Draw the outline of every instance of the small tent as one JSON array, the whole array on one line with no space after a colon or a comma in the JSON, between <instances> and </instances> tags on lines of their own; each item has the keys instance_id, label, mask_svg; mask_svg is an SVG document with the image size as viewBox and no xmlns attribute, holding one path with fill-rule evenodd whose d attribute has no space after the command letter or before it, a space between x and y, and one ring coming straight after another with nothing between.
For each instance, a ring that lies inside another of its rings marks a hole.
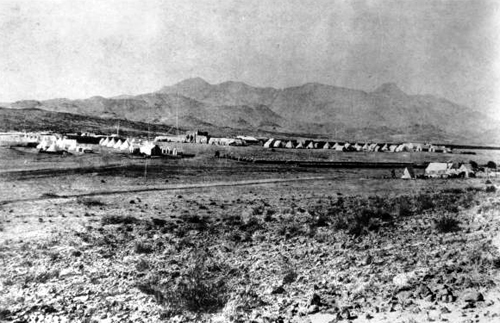
<instances>
[{"instance_id":1,"label":"small tent","mask_svg":"<svg viewBox=\"0 0 500 323\"><path fill-rule=\"evenodd\" d=\"M281 140L277 140L273 143L273 147L276 148L281 148L282 146L282 142Z\"/></svg>"},{"instance_id":2,"label":"small tent","mask_svg":"<svg viewBox=\"0 0 500 323\"><path fill-rule=\"evenodd\" d=\"M265 142L263 147L266 148L271 148L274 140L274 138L271 138L269 139Z\"/></svg>"},{"instance_id":3,"label":"small tent","mask_svg":"<svg viewBox=\"0 0 500 323\"><path fill-rule=\"evenodd\" d=\"M106 147L110 148L114 147L114 146L116 143L115 139L113 137L108 143L106 146Z\"/></svg>"},{"instance_id":4,"label":"small tent","mask_svg":"<svg viewBox=\"0 0 500 323\"><path fill-rule=\"evenodd\" d=\"M105 138L101 138L99 142L99 145L103 145L102 144L105 140Z\"/></svg>"},{"instance_id":5,"label":"small tent","mask_svg":"<svg viewBox=\"0 0 500 323\"><path fill-rule=\"evenodd\" d=\"M290 148L294 148L295 145L294 144L292 141L288 141L286 145L285 144L285 148L292 149Z\"/></svg>"},{"instance_id":6,"label":"small tent","mask_svg":"<svg viewBox=\"0 0 500 323\"><path fill-rule=\"evenodd\" d=\"M339 143L335 143L333 147L333 149L335 149L337 151L343 151L344 146L343 145Z\"/></svg>"},{"instance_id":7,"label":"small tent","mask_svg":"<svg viewBox=\"0 0 500 323\"><path fill-rule=\"evenodd\" d=\"M459 176L462 176L466 178L473 177L475 177L475 173L470 164L466 165L467 164L462 164L460 168L459 169Z\"/></svg>"},{"instance_id":8,"label":"small tent","mask_svg":"<svg viewBox=\"0 0 500 323\"><path fill-rule=\"evenodd\" d=\"M59 150L55 142L54 142L44 151L51 152L57 152Z\"/></svg>"},{"instance_id":9,"label":"small tent","mask_svg":"<svg viewBox=\"0 0 500 323\"><path fill-rule=\"evenodd\" d=\"M119 149L123 151L124 150L128 150L128 149L130 146L130 144L128 140L125 140L119 148Z\"/></svg>"},{"instance_id":10,"label":"small tent","mask_svg":"<svg viewBox=\"0 0 500 323\"><path fill-rule=\"evenodd\" d=\"M404 169L402 179L411 179L415 178L415 174L413 168L410 167L409 169L408 167Z\"/></svg>"},{"instance_id":11,"label":"small tent","mask_svg":"<svg viewBox=\"0 0 500 323\"><path fill-rule=\"evenodd\" d=\"M101 145L103 146L107 146L107 145L109 142L110 138L108 137L106 137L104 141L102 141Z\"/></svg>"},{"instance_id":12,"label":"small tent","mask_svg":"<svg viewBox=\"0 0 500 323\"><path fill-rule=\"evenodd\" d=\"M367 143L365 143L362 148L363 151L369 151L370 149L370 147L371 145Z\"/></svg>"},{"instance_id":13,"label":"small tent","mask_svg":"<svg viewBox=\"0 0 500 323\"><path fill-rule=\"evenodd\" d=\"M358 143L357 142L354 146L353 144L353 148L357 151L361 151L362 150L362 146Z\"/></svg>"},{"instance_id":14,"label":"small tent","mask_svg":"<svg viewBox=\"0 0 500 323\"><path fill-rule=\"evenodd\" d=\"M311 141L307 144L306 149L314 149L314 143L315 142Z\"/></svg>"},{"instance_id":15,"label":"small tent","mask_svg":"<svg viewBox=\"0 0 500 323\"><path fill-rule=\"evenodd\" d=\"M384 144L380 149L381 152L387 152L389 149L388 145L386 144Z\"/></svg>"},{"instance_id":16,"label":"small tent","mask_svg":"<svg viewBox=\"0 0 500 323\"><path fill-rule=\"evenodd\" d=\"M323 145L322 149L330 149L331 147L331 145L327 142Z\"/></svg>"},{"instance_id":17,"label":"small tent","mask_svg":"<svg viewBox=\"0 0 500 323\"><path fill-rule=\"evenodd\" d=\"M303 143L301 142L299 142L295 148L298 149L303 149L304 147Z\"/></svg>"},{"instance_id":18,"label":"small tent","mask_svg":"<svg viewBox=\"0 0 500 323\"><path fill-rule=\"evenodd\" d=\"M392 144L394 145L390 145L389 147L389 151L392 152L396 152L396 150L398 146L399 145Z\"/></svg>"},{"instance_id":19,"label":"small tent","mask_svg":"<svg viewBox=\"0 0 500 323\"><path fill-rule=\"evenodd\" d=\"M118 140L113 147L115 149L120 149L120 148L123 143L121 140Z\"/></svg>"}]
</instances>

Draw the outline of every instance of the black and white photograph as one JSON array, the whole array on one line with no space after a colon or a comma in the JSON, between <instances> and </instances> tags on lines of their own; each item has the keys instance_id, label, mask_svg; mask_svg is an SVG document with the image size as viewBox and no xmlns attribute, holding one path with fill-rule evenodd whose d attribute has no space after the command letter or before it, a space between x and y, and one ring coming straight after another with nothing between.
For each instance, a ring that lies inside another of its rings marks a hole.
<instances>
[{"instance_id":1,"label":"black and white photograph","mask_svg":"<svg viewBox=\"0 0 500 323\"><path fill-rule=\"evenodd\" d=\"M432 322L469 323L500 323L500 0L0 0L0 322L39 323L205 322L210 323L409 323Z\"/></svg>"}]
</instances>

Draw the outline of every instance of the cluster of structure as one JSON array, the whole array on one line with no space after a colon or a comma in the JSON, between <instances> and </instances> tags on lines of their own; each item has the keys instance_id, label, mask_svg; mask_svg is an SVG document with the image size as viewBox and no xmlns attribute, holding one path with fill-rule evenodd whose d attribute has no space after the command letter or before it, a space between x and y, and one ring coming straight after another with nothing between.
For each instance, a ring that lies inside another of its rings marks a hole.
<instances>
[{"instance_id":1,"label":"cluster of structure","mask_svg":"<svg viewBox=\"0 0 500 323\"><path fill-rule=\"evenodd\" d=\"M439 162L432 162L425 168L424 175L416 176L414 169L409 167L404 169L403 174L401 178L405 179L424 178L476 178L474 177L484 178L488 177L492 174L496 175L496 171L497 167L495 163L491 162L490 161L486 167L480 167L471 162L472 163L467 163L449 162L445 163Z\"/></svg>"},{"instance_id":2,"label":"cluster of structure","mask_svg":"<svg viewBox=\"0 0 500 323\"><path fill-rule=\"evenodd\" d=\"M264 144L264 148L277 148L300 149L332 149L337 151L348 152L362 151L369 152L431 152L452 153L451 149L444 146L437 146L430 144L408 143L390 144L392 143L362 143L336 142L305 140L281 140L270 138Z\"/></svg>"},{"instance_id":3,"label":"cluster of structure","mask_svg":"<svg viewBox=\"0 0 500 323\"><path fill-rule=\"evenodd\" d=\"M99 140L99 145L104 147L116 149L122 151L128 152L132 154L141 154L147 156L155 156L168 155L177 156L179 153L176 147L172 148L168 146L161 146L153 142L147 140L143 140L135 138L127 139L122 139L118 137L106 137Z\"/></svg>"}]
</instances>

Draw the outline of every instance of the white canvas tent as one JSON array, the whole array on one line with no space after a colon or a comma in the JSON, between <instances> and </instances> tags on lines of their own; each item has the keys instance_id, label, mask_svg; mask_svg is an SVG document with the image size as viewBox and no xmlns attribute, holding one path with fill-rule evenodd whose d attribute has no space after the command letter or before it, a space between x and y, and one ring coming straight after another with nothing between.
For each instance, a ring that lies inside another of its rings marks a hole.
<instances>
[{"instance_id":1,"label":"white canvas tent","mask_svg":"<svg viewBox=\"0 0 500 323\"><path fill-rule=\"evenodd\" d=\"M120 149L120 148L123 143L121 140L118 140L113 147L115 149Z\"/></svg>"},{"instance_id":2,"label":"white canvas tent","mask_svg":"<svg viewBox=\"0 0 500 323\"><path fill-rule=\"evenodd\" d=\"M322 148L325 149L330 149L331 147L331 146L327 141L323 146Z\"/></svg>"},{"instance_id":3,"label":"white canvas tent","mask_svg":"<svg viewBox=\"0 0 500 323\"><path fill-rule=\"evenodd\" d=\"M405 168L403 172L402 179L411 179L415 178L415 174L413 168Z\"/></svg>"},{"instance_id":4,"label":"white canvas tent","mask_svg":"<svg viewBox=\"0 0 500 323\"><path fill-rule=\"evenodd\" d=\"M335 143L333 147L333 149L335 149L337 151L343 151L344 146L338 143Z\"/></svg>"},{"instance_id":5,"label":"white canvas tent","mask_svg":"<svg viewBox=\"0 0 500 323\"><path fill-rule=\"evenodd\" d=\"M122 150L128 150L128 149L130 146L130 144L128 140L125 140L122 144L119 149Z\"/></svg>"},{"instance_id":6,"label":"white canvas tent","mask_svg":"<svg viewBox=\"0 0 500 323\"><path fill-rule=\"evenodd\" d=\"M436 162L434 163L430 163L426 169L425 170L425 176L428 177L433 178L444 177L448 177L448 169L451 164L445 163L440 163Z\"/></svg>"},{"instance_id":7,"label":"white canvas tent","mask_svg":"<svg viewBox=\"0 0 500 323\"><path fill-rule=\"evenodd\" d=\"M285 148L292 149L290 148L294 148L295 145L294 144L292 141L288 141L286 145L285 144Z\"/></svg>"},{"instance_id":8,"label":"white canvas tent","mask_svg":"<svg viewBox=\"0 0 500 323\"><path fill-rule=\"evenodd\" d=\"M303 149L304 147L303 143L301 142L299 142L295 148L298 149Z\"/></svg>"},{"instance_id":9,"label":"white canvas tent","mask_svg":"<svg viewBox=\"0 0 500 323\"><path fill-rule=\"evenodd\" d=\"M113 137L108 143L106 146L106 147L111 148L113 148L116 143L115 139Z\"/></svg>"},{"instance_id":10,"label":"white canvas tent","mask_svg":"<svg viewBox=\"0 0 500 323\"><path fill-rule=\"evenodd\" d=\"M108 138L107 136L106 139L100 144L103 146L107 146L110 140L109 136Z\"/></svg>"},{"instance_id":11,"label":"white canvas tent","mask_svg":"<svg viewBox=\"0 0 500 323\"><path fill-rule=\"evenodd\" d=\"M309 142L309 144L305 147L308 149L314 149L315 147L314 146L314 142L313 141Z\"/></svg>"},{"instance_id":12,"label":"white canvas tent","mask_svg":"<svg viewBox=\"0 0 500 323\"><path fill-rule=\"evenodd\" d=\"M282 146L282 142L281 140L277 140L273 143L273 147L276 148L281 148Z\"/></svg>"},{"instance_id":13,"label":"white canvas tent","mask_svg":"<svg viewBox=\"0 0 500 323\"><path fill-rule=\"evenodd\" d=\"M271 138L269 139L265 142L263 147L265 148L269 148L273 147L271 146L274 140L274 138Z\"/></svg>"}]
</instances>

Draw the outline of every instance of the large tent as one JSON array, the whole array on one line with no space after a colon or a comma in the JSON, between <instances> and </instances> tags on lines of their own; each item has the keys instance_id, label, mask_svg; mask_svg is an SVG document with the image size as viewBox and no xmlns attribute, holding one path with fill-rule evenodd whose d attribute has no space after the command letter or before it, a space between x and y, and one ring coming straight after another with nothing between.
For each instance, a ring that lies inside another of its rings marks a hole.
<instances>
[{"instance_id":1,"label":"large tent","mask_svg":"<svg viewBox=\"0 0 500 323\"><path fill-rule=\"evenodd\" d=\"M425 170L425 176L428 177L434 178L443 177L448 177L448 169L451 164L434 162L435 163L429 163L429 164Z\"/></svg>"}]
</instances>

